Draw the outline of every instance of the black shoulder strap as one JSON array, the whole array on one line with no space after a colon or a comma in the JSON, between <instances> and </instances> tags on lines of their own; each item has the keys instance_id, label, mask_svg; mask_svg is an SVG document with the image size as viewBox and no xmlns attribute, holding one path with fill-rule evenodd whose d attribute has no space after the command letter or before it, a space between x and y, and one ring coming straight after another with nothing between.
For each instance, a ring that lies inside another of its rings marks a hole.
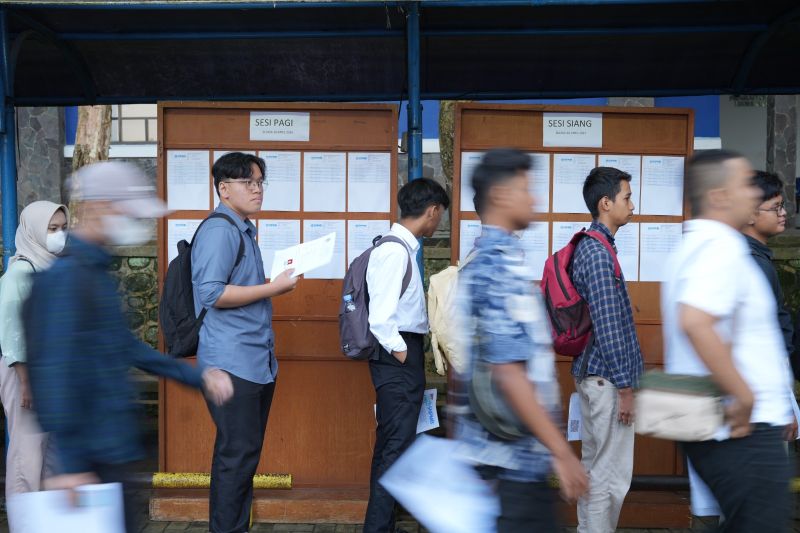
<instances>
[{"instance_id":1,"label":"black shoulder strap","mask_svg":"<svg viewBox=\"0 0 800 533\"><path fill-rule=\"evenodd\" d=\"M238 230L238 226L232 218L226 214L217 212L215 212L203 220L196 230L192 238L192 244L193 244L196 236L203 224L210 219L215 218L221 218L226 220ZM241 234L241 232L238 232L240 240L239 243L239 247L234 267L235 268L239 265L244 255L244 239Z\"/></svg>"},{"instance_id":2,"label":"black shoulder strap","mask_svg":"<svg viewBox=\"0 0 800 533\"><path fill-rule=\"evenodd\" d=\"M395 242L401 244L407 252L408 256L408 261L406 271L402 282L401 295L400 293L401 298L410 284L412 273L411 253L408 247L404 241L398 237L391 235L387 235L385 236L378 236L373 240L373 244L375 247L379 246L385 242Z\"/></svg>"},{"instance_id":3,"label":"black shoulder strap","mask_svg":"<svg viewBox=\"0 0 800 533\"><path fill-rule=\"evenodd\" d=\"M37 272L36 268L33 262L25 256L19 255L17 260L21 260L26 262L30 265L34 272L35 273Z\"/></svg>"}]
</instances>

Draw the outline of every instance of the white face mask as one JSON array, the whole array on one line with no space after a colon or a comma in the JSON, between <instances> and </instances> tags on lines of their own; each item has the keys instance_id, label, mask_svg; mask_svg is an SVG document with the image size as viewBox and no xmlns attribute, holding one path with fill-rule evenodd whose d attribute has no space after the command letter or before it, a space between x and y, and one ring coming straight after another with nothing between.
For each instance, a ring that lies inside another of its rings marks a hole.
<instances>
[{"instance_id":1,"label":"white face mask","mask_svg":"<svg viewBox=\"0 0 800 533\"><path fill-rule=\"evenodd\" d=\"M134 218L123 215L105 215L103 219L105 233L109 240L110 244L117 246L132 246L145 244L152 239L152 232L150 226L146 220Z\"/></svg>"},{"instance_id":2,"label":"white face mask","mask_svg":"<svg viewBox=\"0 0 800 533\"><path fill-rule=\"evenodd\" d=\"M54 254L58 254L64 249L66 241L67 235L65 231L61 230L54 233L48 233L46 239L46 248L50 253Z\"/></svg>"}]
</instances>

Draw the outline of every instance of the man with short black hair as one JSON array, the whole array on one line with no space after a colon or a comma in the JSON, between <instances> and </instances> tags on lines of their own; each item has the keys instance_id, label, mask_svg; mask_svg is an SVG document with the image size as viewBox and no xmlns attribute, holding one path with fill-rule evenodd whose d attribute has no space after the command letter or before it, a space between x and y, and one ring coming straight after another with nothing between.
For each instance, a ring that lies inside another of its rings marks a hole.
<instances>
[{"instance_id":1,"label":"man with short black hair","mask_svg":"<svg viewBox=\"0 0 800 533\"><path fill-rule=\"evenodd\" d=\"M587 489L586 473L557 425L560 414L560 397L550 331L540 293L528 280L534 277L524 259L524 251L514 232L524 230L535 218L535 200L530 192L531 157L516 149L494 149L485 154L472 176L475 206L481 217L482 232L458 278L456 316L464 346L462 352L467 355L466 370L457 376L451 392L454 407L460 414L456 420L456 438L464 444L464 454L475 463L483 476L495 480L501 505L496 527L499 533L553 532L558 531L554 493L548 482L551 472L557 475L562 496L572 502ZM507 440L493 433L485 417L479 418L481 405L492 405L503 403L517 419L519 437ZM477 398L478 408L470 401L468 392L484 367L488 367L491 381L496 385L486 397Z\"/></svg>"},{"instance_id":2,"label":"man with short black hair","mask_svg":"<svg viewBox=\"0 0 800 533\"><path fill-rule=\"evenodd\" d=\"M369 326L380 346L369 362L371 377L376 390L376 417L378 423L371 470L370 495L364 526L364 533L394 533L395 513L395 501L378 480L415 439L417 422L422 403L425 383L423 339L428 330L423 285L416 258L420 238L432 236L450 202L444 189L432 179L422 178L408 182L398 193L398 202L400 209L400 222L393 224L389 234L399 238L403 243L385 242L371 252L366 277L369 294ZM412 271L411 279L406 291L402 292L403 279L410 260Z\"/></svg>"},{"instance_id":3,"label":"man with short black hair","mask_svg":"<svg viewBox=\"0 0 800 533\"><path fill-rule=\"evenodd\" d=\"M208 402L208 408L217 430L212 463L209 502L211 533L240 533L248 531L253 491L252 479L259 462L277 374L277 362L275 356L271 298L293 290L297 282L289 269L266 284L260 249L256 242L256 228L248 218L261 210L265 183L265 163L260 157L235 151L223 156L214 164L212 172L220 203L215 211L229 218L209 218L197 232L192 248L192 278L196 315L207 309L199 334L198 359L200 363L222 369L230 375L234 391L232 400L221 407ZM237 258L242 242L245 253L237 264Z\"/></svg>"},{"instance_id":4,"label":"man with short black hair","mask_svg":"<svg viewBox=\"0 0 800 533\"><path fill-rule=\"evenodd\" d=\"M783 440L786 427L792 420L790 373L786 360L785 342L778 323L776 302L768 283L753 259L745 238L740 233L763 202L762 192L753 182L754 172L748 160L736 152L713 150L696 155L688 164L686 182L693 218L685 223L683 241L665 266L666 278L660 291L665 347L665 372L709 377L724 392L726 423L711 440L683 443L683 448L695 469L719 503L724 519L723 530L749 532L786 531L789 523L791 469Z\"/></svg>"},{"instance_id":5,"label":"man with short black hair","mask_svg":"<svg viewBox=\"0 0 800 533\"><path fill-rule=\"evenodd\" d=\"M752 182L761 190L761 204L757 207L748 223L742 231L746 238L754 259L765 275L776 300L778 311L778 319L788 354L794 354L793 338L794 330L791 314L786 308L778 274L773 262L773 253L766 243L769 239L784 232L786 228L787 212L785 206L783 181L775 174L763 171L756 171ZM796 377L799 373L800 367L795 360L791 360Z\"/></svg>"},{"instance_id":6,"label":"man with short black hair","mask_svg":"<svg viewBox=\"0 0 800 533\"><path fill-rule=\"evenodd\" d=\"M589 344L582 354L573 361L572 370L581 403L582 425L582 462L590 477L589 491L578 502L578 532L611 532L616 529L620 511L632 479L634 434L633 390L643 370L643 362L635 327L632 309L624 277L616 278L613 258L604 245L594 239L584 238L577 245L573 259L571 275L576 290L588 304L592 323L592 333ZM584 199L593 219L589 230L601 233L616 251L614 237L619 229L631 220L634 208L631 198L630 175L614 167L597 167L590 172L583 186Z\"/></svg>"}]
</instances>

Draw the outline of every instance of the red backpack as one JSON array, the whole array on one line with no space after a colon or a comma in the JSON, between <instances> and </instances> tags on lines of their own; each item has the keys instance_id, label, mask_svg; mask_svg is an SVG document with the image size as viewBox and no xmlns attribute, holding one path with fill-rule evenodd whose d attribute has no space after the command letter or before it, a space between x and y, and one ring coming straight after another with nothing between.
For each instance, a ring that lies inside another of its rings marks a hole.
<instances>
[{"instance_id":1,"label":"red backpack","mask_svg":"<svg viewBox=\"0 0 800 533\"><path fill-rule=\"evenodd\" d=\"M554 350L561 355L576 357L582 353L588 344L592 331L592 324L588 303L579 295L570 278L569 271L577 245L584 236L592 238L604 245L613 258L615 278L621 281L621 269L615 252L612 246L600 232L581 230L573 236L569 243L546 260L540 287L543 293L551 325Z\"/></svg>"}]
</instances>

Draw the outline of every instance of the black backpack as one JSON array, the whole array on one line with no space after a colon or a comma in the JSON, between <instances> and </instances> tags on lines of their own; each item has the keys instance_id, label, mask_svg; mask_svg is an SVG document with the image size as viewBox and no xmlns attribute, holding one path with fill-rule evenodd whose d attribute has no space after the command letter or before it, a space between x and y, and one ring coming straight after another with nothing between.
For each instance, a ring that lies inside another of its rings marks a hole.
<instances>
[{"instance_id":1,"label":"black backpack","mask_svg":"<svg viewBox=\"0 0 800 533\"><path fill-rule=\"evenodd\" d=\"M173 357L188 357L196 354L199 341L199 332L204 318L207 312L205 308L196 317L193 297L191 253L195 238L204 223L213 218L223 218L235 227L235 223L228 215L221 213L213 213L200 224L194 234L190 243L183 239L177 244L178 254L169 264L165 277L159 307L159 320L166 345L166 352ZM244 239L239 232L240 241L234 269L238 266L244 254ZM228 279L229 283L233 270Z\"/></svg>"}]
</instances>

